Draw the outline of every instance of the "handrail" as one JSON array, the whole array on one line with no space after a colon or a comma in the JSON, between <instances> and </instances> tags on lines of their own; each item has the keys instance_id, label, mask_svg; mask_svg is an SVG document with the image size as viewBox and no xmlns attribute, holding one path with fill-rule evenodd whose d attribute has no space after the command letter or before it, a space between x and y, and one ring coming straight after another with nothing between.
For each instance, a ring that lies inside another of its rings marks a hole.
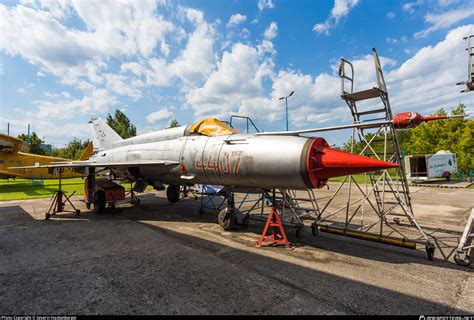
<instances>
[{"instance_id":1,"label":"handrail","mask_svg":"<svg viewBox=\"0 0 474 320\"><path fill-rule=\"evenodd\" d=\"M349 93L353 93L354 75L354 68L351 62L343 58L341 58L339 68L339 76L341 79L341 95L343 95L347 93L344 89L344 79L349 80L351 84L351 89ZM345 68L345 64L349 64L351 71L351 76L346 75Z\"/></svg>"},{"instance_id":2,"label":"handrail","mask_svg":"<svg viewBox=\"0 0 474 320\"><path fill-rule=\"evenodd\" d=\"M230 118L229 123L233 128L232 123L233 118L237 118L246 119L247 131L248 134L249 132L249 121L258 133L259 132L260 132L250 117L237 115L232 115Z\"/></svg>"}]
</instances>

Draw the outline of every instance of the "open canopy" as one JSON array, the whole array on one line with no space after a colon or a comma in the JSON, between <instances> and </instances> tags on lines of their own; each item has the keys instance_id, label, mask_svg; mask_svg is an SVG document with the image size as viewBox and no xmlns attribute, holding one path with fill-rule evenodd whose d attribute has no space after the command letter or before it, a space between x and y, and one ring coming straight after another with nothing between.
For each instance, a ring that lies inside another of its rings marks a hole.
<instances>
[{"instance_id":1,"label":"open canopy","mask_svg":"<svg viewBox=\"0 0 474 320\"><path fill-rule=\"evenodd\" d=\"M189 129L189 133L198 133L207 136L215 136L230 135L235 134L240 132L232 128L221 121L215 118L207 118L192 124Z\"/></svg>"}]
</instances>

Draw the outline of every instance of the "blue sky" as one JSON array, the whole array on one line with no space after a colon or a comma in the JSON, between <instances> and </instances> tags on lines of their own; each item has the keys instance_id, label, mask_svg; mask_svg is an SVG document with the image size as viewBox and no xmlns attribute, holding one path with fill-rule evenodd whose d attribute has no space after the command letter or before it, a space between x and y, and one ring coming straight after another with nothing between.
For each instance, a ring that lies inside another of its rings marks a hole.
<instances>
[{"instance_id":1,"label":"blue sky","mask_svg":"<svg viewBox=\"0 0 474 320\"><path fill-rule=\"evenodd\" d=\"M474 2L453 0L418 0L396 1L366 0L304 1L300 0L166 1L21 0L0 2L0 132L6 132L8 122L13 135L26 132L28 123L47 142L61 147L74 137L83 139L89 136L88 120L94 116L104 117L118 109L122 109L142 133L163 128L175 117L182 125L210 115L225 120L233 113L251 116L259 127L267 131L285 130L284 102L277 98L294 90L295 94L288 100L290 112L290 129L298 129L351 123L349 111L340 97L340 85L336 70L341 56L354 62L356 71L356 89L366 89L376 85L371 50L375 46L381 58L394 112L413 111L425 114L433 112L440 107L450 110L460 102L466 103L470 114L474 109L474 97L469 93L461 94L455 83L466 79L467 59L463 37L474 33ZM330 143L341 144L348 138L349 131L325 134Z\"/></svg>"}]
</instances>

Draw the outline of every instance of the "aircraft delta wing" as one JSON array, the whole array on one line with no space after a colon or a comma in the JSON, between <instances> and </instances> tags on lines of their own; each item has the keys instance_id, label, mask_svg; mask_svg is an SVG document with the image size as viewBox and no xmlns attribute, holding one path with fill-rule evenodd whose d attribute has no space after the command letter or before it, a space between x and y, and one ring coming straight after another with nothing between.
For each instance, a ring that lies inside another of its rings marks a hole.
<instances>
[{"instance_id":1,"label":"aircraft delta wing","mask_svg":"<svg viewBox=\"0 0 474 320\"><path fill-rule=\"evenodd\" d=\"M149 160L139 161L135 160L135 161L108 162L82 161L61 162L57 162L47 165L13 167L9 167L9 169L23 169L46 168L81 168L92 167L109 168L132 167L136 167L155 166L162 165L164 166L177 165L180 163L175 161L157 160Z\"/></svg>"}]
</instances>

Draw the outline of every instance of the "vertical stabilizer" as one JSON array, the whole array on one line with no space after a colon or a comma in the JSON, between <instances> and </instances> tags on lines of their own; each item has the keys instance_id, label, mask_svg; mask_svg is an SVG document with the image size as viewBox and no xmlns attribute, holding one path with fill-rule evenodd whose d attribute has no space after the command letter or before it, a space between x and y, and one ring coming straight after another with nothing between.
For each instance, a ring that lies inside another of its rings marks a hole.
<instances>
[{"instance_id":1,"label":"vertical stabilizer","mask_svg":"<svg viewBox=\"0 0 474 320\"><path fill-rule=\"evenodd\" d=\"M123 140L106 122L99 118L93 118L90 122L93 127L95 135L95 142L99 145L97 145L99 149L107 149L111 147L113 143Z\"/></svg>"},{"instance_id":2,"label":"vertical stabilizer","mask_svg":"<svg viewBox=\"0 0 474 320\"><path fill-rule=\"evenodd\" d=\"M80 161L84 161L89 159L93 152L93 144L91 140L83 152L78 160Z\"/></svg>"}]
</instances>

